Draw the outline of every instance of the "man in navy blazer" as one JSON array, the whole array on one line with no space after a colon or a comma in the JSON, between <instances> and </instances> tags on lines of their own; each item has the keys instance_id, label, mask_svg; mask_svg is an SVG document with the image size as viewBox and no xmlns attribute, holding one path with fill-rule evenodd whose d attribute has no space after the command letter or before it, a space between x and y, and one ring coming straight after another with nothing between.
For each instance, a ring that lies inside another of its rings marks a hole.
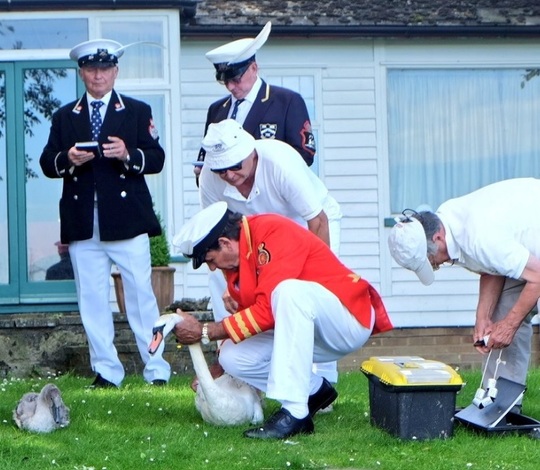
<instances>
[{"instance_id":1,"label":"man in navy blazer","mask_svg":"<svg viewBox=\"0 0 540 470\"><path fill-rule=\"evenodd\" d=\"M80 76L86 87L86 93L77 101L63 106L53 116L49 138L40 158L41 167L47 177L64 179L60 206L61 242L68 245L73 267L81 317L89 343L91 367L96 374L93 387L112 387L120 385L125 373L113 343L114 327L109 301L111 266L116 263L121 273L126 299L126 312L145 366L143 374L147 382L162 385L170 379L170 367L160 353L151 357L147 351L153 325L159 314L156 299L152 289L149 238L162 232L153 207L152 199L143 175L159 173L163 168L165 156L153 123L151 109L146 103L118 94L113 88L118 72L117 61L126 48L113 40L97 39L79 44L70 51L70 58L78 62Z\"/></svg>"},{"instance_id":2,"label":"man in navy blazer","mask_svg":"<svg viewBox=\"0 0 540 470\"><path fill-rule=\"evenodd\" d=\"M208 110L205 128L205 135L210 124L220 122L228 118L235 119L256 139L277 139L287 143L297 150L310 167L313 162L316 148L306 104L300 94L288 89L267 84L258 75L258 65L255 58L255 53L267 41L271 28L271 22L268 22L256 38L247 38L236 40L221 46L206 53L206 57L213 63L216 70L216 79L226 87L231 94L211 104ZM195 173L197 176L204 160L205 152L201 147L195 167Z\"/></svg>"}]
</instances>

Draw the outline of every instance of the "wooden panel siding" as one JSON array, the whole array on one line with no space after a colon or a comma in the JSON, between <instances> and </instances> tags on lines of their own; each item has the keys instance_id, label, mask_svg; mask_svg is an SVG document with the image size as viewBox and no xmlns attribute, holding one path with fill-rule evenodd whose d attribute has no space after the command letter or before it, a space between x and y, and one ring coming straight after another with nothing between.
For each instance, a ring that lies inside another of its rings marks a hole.
<instances>
[{"instance_id":1,"label":"wooden panel siding","mask_svg":"<svg viewBox=\"0 0 540 470\"><path fill-rule=\"evenodd\" d=\"M341 205L343 213L341 258L343 262L373 282L379 288L397 327L462 325L468 327L473 324L477 299L478 277L459 268L440 269L435 284L429 287L422 286L413 274L397 266L390 258L386 242L390 228L384 228L384 219L390 217L389 207L386 93L386 70L391 67L449 67L506 65L510 56L514 62L537 63L539 54L536 41L491 39L468 41L466 52L461 44L433 39L428 43L403 40L333 39L318 38L295 40L271 37L258 54L261 75L279 75L280 70L291 76L309 74L316 76L315 103L318 128L318 167L320 176ZM204 57L205 52L227 40L202 41L187 38L182 41L181 58L182 120L182 156L184 192L173 199L176 210L188 218L199 209L190 162L197 156L208 104L225 94L224 88L215 83L211 64ZM176 285L176 298L207 295L205 272L195 272L188 266L179 266L186 276L177 276L184 283ZM506 56L500 55L501 46L513 53Z\"/></svg>"},{"instance_id":2,"label":"wooden panel siding","mask_svg":"<svg viewBox=\"0 0 540 470\"><path fill-rule=\"evenodd\" d=\"M315 74L315 78L320 75L320 89L315 90L316 121L321 125L318 134L318 164L321 178L331 177L327 185L338 201L342 204L345 218L358 219L366 217L371 227L376 228L378 224L377 194L378 190L376 178L372 178L366 186L365 175L377 175L377 164L375 110L375 79L373 63L373 52L370 41L363 41L362 47L347 45L346 50L319 44L315 48L312 41L295 41L277 39L269 42L259 52L257 57L262 77L270 80L286 70L285 83L298 76ZM183 212L185 218L197 211L198 206L190 162L195 159L198 152L208 105L226 93L225 89L215 83L212 67L203 54L222 41L186 41L182 45L181 74L183 132L182 141L184 185ZM190 293L185 285L176 286L176 297L200 295L206 288L206 275L192 272L189 266L179 268L187 271ZM354 261L358 256L358 238L346 236L342 244L343 259L346 264L348 255ZM371 234L370 245L364 249L376 257L379 250ZM345 188L339 179L346 174L351 180ZM351 64L349 50L358 60L356 64ZM361 190L367 190L365 196L360 195ZM355 183L353 174L359 176ZM302 55L296 54L301 47Z\"/></svg>"}]
</instances>

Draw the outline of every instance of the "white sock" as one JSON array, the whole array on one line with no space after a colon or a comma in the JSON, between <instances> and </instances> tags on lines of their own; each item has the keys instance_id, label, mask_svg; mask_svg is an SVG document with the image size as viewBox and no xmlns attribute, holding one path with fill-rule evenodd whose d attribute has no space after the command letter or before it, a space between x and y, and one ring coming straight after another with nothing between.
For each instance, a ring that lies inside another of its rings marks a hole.
<instances>
[{"instance_id":1,"label":"white sock","mask_svg":"<svg viewBox=\"0 0 540 470\"><path fill-rule=\"evenodd\" d=\"M323 378L319 376L315 375L312 375L310 382L311 389L310 396L318 392L321 387L323 383Z\"/></svg>"},{"instance_id":2,"label":"white sock","mask_svg":"<svg viewBox=\"0 0 540 470\"><path fill-rule=\"evenodd\" d=\"M300 403L296 402L282 401L282 407L286 409L294 418L301 419L307 417L308 413L308 408L307 403Z\"/></svg>"}]
</instances>

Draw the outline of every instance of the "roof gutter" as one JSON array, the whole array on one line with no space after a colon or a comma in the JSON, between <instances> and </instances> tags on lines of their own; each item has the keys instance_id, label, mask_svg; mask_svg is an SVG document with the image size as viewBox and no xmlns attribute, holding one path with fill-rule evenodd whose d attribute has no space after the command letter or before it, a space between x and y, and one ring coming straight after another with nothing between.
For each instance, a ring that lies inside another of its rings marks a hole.
<instances>
[{"instance_id":1,"label":"roof gutter","mask_svg":"<svg viewBox=\"0 0 540 470\"><path fill-rule=\"evenodd\" d=\"M324 37L347 38L357 37L362 38L404 38L482 37L486 38L505 37L521 38L525 37L534 38L540 37L540 25L525 26L503 25L470 26L466 25L439 26L435 25L423 26L391 25L320 26L284 26L272 24L272 37L303 37L307 38ZM184 24L181 28L181 38L242 37L259 34L262 25L207 25Z\"/></svg>"}]
</instances>

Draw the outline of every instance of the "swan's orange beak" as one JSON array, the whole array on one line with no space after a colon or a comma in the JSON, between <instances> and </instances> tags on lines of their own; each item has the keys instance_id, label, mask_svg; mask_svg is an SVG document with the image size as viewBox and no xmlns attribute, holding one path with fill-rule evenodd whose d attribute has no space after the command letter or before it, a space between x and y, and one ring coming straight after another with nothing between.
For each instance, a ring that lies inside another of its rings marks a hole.
<instances>
[{"instance_id":1,"label":"swan's orange beak","mask_svg":"<svg viewBox=\"0 0 540 470\"><path fill-rule=\"evenodd\" d=\"M153 328L153 337L151 342L148 348L148 352L152 355L156 352L163 340L164 339L163 332L164 327L163 326L161 327L157 327Z\"/></svg>"}]
</instances>

